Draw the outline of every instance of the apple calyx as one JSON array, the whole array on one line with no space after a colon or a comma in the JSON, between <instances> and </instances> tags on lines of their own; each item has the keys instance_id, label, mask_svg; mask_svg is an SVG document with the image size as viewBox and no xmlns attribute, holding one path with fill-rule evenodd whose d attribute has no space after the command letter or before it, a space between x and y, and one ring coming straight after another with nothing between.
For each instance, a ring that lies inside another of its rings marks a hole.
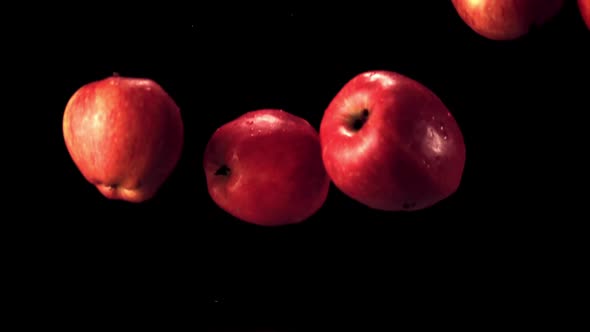
<instances>
[{"instance_id":1,"label":"apple calyx","mask_svg":"<svg viewBox=\"0 0 590 332\"><path fill-rule=\"evenodd\" d=\"M228 166L224 164L219 167L214 174L217 176L222 176L227 177L231 174L231 170Z\"/></svg>"},{"instance_id":2,"label":"apple calyx","mask_svg":"<svg viewBox=\"0 0 590 332\"><path fill-rule=\"evenodd\" d=\"M367 121L369 117L369 110L365 108L359 112L352 117L351 119L350 128L353 132L357 132L361 130L364 125Z\"/></svg>"}]
</instances>

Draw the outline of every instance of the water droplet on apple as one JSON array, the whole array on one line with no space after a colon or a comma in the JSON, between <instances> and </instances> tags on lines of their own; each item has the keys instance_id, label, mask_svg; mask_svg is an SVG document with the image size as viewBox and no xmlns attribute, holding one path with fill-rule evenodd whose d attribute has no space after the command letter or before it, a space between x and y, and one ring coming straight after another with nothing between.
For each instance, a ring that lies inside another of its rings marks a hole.
<instances>
[{"instance_id":1,"label":"water droplet on apple","mask_svg":"<svg viewBox=\"0 0 590 332\"><path fill-rule=\"evenodd\" d=\"M441 125L440 128L441 131L444 131L444 125Z\"/></svg>"},{"instance_id":2,"label":"water droplet on apple","mask_svg":"<svg viewBox=\"0 0 590 332\"><path fill-rule=\"evenodd\" d=\"M443 134L443 140L447 140L448 138L449 137L445 134L444 136Z\"/></svg>"},{"instance_id":3,"label":"water droplet on apple","mask_svg":"<svg viewBox=\"0 0 590 332\"><path fill-rule=\"evenodd\" d=\"M423 163L424 164L426 168L430 168L430 163L426 160L424 158Z\"/></svg>"}]
</instances>

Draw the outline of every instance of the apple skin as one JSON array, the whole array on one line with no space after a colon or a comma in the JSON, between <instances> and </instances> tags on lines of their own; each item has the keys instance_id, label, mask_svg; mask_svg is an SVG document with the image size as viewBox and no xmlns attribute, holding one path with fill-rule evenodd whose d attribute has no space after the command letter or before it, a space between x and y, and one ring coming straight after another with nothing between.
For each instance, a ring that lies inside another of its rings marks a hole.
<instances>
[{"instance_id":1,"label":"apple skin","mask_svg":"<svg viewBox=\"0 0 590 332\"><path fill-rule=\"evenodd\" d=\"M329 104L320 125L320 136L323 160L328 174L335 186L351 198L371 208L388 211L411 211L427 208L449 196L457 190L461 181L466 155L464 140L457 123L441 100L430 90L418 82L400 74L388 71L372 71L359 74L346 83Z\"/></svg>"},{"instance_id":2,"label":"apple skin","mask_svg":"<svg viewBox=\"0 0 590 332\"><path fill-rule=\"evenodd\" d=\"M473 30L480 35L492 40L512 40L517 39L527 34L533 25L539 26L545 23L556 15L561 9L565 0L451 0L457 12L464 22Z\"/></svg>"},{"instance_id":3,"label":"apple skin","mask_svg":"<svg viewBox=\"0 0 590 332\"><path fill-rule=\"evenodd\" d=\"M63 118L63 135L68 152L85 179L97 187L102 195L109 199L139 203L152 198L176 166L180 158L183 146L184 130L180 111L174 100L153 79L113 76L83 85L75 92L68 101Z\"/></svg>"},{"instance_id":4,"label":"apple skin","mask_svg":"<svg viewBox=\"0 0 590 332\"><path fill-rule=\"evenodd\" d=\"M578 0L578 5L579 11L588 29L590 30L590 0Z\"/></svg>"},{"instance_id":5,"label":"apple skin","mask_svg":"<svg viewBox=\"0 0 590 332\"><path fill-rule=\"evenodd\" d=\"M210 196L219 207L242 221L263 226L278 226L302 222L319 210L327 198L330 182L323 166L318 132L306 120L285 111L274 109L262 109L248 112L218 128L211 137L205 149L203 164ZM228 168L229 172L222 172Z\"/></svg>"}]
</instances>

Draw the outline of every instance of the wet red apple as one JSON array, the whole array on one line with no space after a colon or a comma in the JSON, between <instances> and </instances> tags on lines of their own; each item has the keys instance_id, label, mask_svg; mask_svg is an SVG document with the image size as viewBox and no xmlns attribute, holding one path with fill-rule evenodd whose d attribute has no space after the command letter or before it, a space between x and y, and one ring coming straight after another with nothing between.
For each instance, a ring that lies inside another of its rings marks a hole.
<instances>
[{"instance_id":1,"label":"wet red apple","mask_svg":"<svg viewBox=\"0 0 590 332\"><path fill-rule=\"evenodd\" d=\"M302 222L319 210L326 200L329 187L329 179L323 167L318 133L306 120L284 111L272 109L265 109L246 113L218 128L213 134L206 147L203 164L210 196L219 207L242 221L265 226L277 226Z\"/></svg>"},{"instance_id":2,"label":"wet red apple","mask_svg":"<svg viewBox=\"0 0 590 332\"><path fill-rule=\"evenodd\" d=\"M457 123L443 102L430 90L419 82L397 73L386 71L372 71L359 74L343 86L326 109L320 127L320 137L326 170L335 186L351 198L374 209L391 211L424 209L431 206L453 194L459 187L464 169L466 154L463 136Z\"/></svg>"},{"instance_id":3,"label":"wet red apple","mask_svg":"<svg viewBox=\"0 0 590 332\"><path fill-rule=\"evenodd\" d=\"M540 26L544 24L556 15L563 6L564 0L451 0L457 12L464 22L473 30L482 36L494 40L511 40L519 38L527 34L532 26Z\"/></svg>"},{"instance_id":4,"label":"wet red apple","mask_svg":"<svg viewBox=\"0 0 590 332\"><path fill-rule=\"evenodd\" d=\"M174 101L160 85L149 79L114 76L82 85L69 99L63 117L63 135L68 152L85 179L94 185L107 198L139 203L152 198L176 166L181 154L183 143L183 125L179 109Z\"/></svg>"}]
</instances>

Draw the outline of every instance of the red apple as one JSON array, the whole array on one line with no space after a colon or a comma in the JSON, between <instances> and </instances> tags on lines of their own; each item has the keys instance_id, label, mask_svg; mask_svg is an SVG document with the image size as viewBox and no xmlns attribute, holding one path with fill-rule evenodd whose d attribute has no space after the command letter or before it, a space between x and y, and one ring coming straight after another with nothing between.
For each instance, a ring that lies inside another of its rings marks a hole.
<instances>
[{"instance_id":1,"label":"red apple","mask_svg":"<svg viewBox=\"0 0 590 332\"><path fill-rule=\"evenodd\" d=\"M465 146L461 131L453 117L441 100L430 90L416 81L397 73L385 71L372 71L359 74L351 80L338 92L325 111L320 128L320 136L325 167L334 185L350 197L374 209L391 211L406 210L417 210L429 207L454 193L460 184L465 162Z\"/></svg>"},{"instance_id":2,"label":"red apple","mask_svg":"<svg viewBox=\"0 0 590 332\"><path fill-rule=\"evenodd\" d=\"M306 120L281 110L265 109L246 113L218 128L208 142L204 156L204 167L209 193L214 202L225 211L242 221L265 226L276 226L301 222L315 213L324 203L327 197L329 186L329 179L323 166L318 133Z\"/></svg>"},{"instance_id":3,"label":"red apple","mask_svg":"<svg viewBox=\"0 0 590 332\"><path fill-rule=\"evenodd\" d=\"M581 15L585 23L589 30L590 30L590 0L578 0L578 7Z\"/></svg>"},{"instance_id":4,"label":"red apple","mask_svg":"<svg viewBox=\"0 0 590 332\"><path fill-rule=\"evenodd\" d=\"M539 26L545 23L556 15L560 10L565 0L451 0L454 6L459 15L468 26L480 35L493 40L511 40L519 38L527 34L532 26Z\"/></svg>"},{"instance_id":5,"label":"red apple","mask_svg":"<svg viewBox=\"0 0 590 332\"><path fill-rule=\"evenodd\" d=\"M183 144L183 124L179 109L173 100L160 85L150 79L123 77L115 75L85 85L78 89L68 101L63 118L63 133L67 149L75 164L87 181L95 185L100 192L107 198L139 203L153 197L159 188L174 169L180 157Z\"/></svg>"}]
</instances>

